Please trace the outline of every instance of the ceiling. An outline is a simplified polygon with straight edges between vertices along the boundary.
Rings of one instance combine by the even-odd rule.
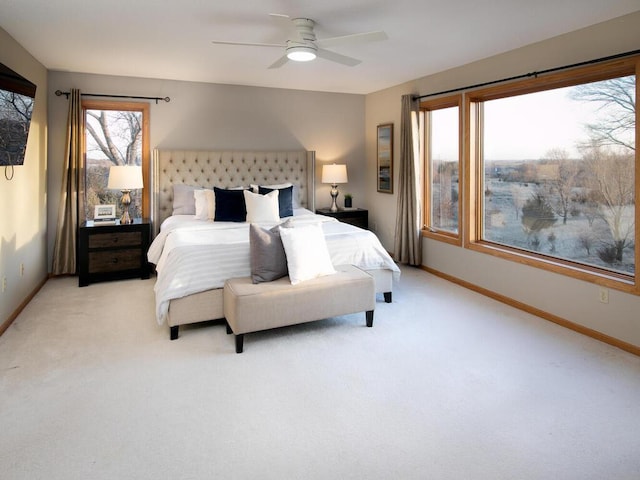
[[[51,70],[334,92],[366,94],[637,11],[640,5],[638,0],[410,0],[114,0],[97,2],[84,0],[0,0],[0,26],[47,68]],[[360,59],[362,63],[353,68],[319,58],[309,63],[289,62],[279,69],[267,68],[285,52],[273,47],[213,45],[212,40],[270,43],[284,43],[290,24],[286,19],[271,17],[270,12],[316,20],[315,32],[318,39],[384,29],[389,38],[385,41],[332,48],[335,52]]]

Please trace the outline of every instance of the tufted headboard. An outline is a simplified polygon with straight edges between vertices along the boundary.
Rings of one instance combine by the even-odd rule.
[[[151,209],[154,235],[158,233],[162,221],[172,214],[173,206],[173,185],[177,183],[208,188],[218,187],[225,188],[255,184],[267,185],[290,182],[297,186],[298,204],[314,212],[315,206],[315,152],[302,150],[296,151],[207,151],[185,150],[163,150],[155,149],[153,155]]]

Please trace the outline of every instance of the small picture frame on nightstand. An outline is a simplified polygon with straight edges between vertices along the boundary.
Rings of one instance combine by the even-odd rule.
[[[115,224],[116,217],[115,212],[115,205],[96,205],[94,209],[94,224]]]

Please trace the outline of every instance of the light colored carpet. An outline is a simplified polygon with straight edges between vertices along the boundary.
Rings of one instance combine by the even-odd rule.
[[[5,479],[472,479],[640,479],[640,358],[575,333],[412,268],[404,268],[391,304],[377,303],[373,328],[365,328],[364,314],[350,315],[305,325],[245,336],[245,353],[238,355],[221,322],[182,329],[179,341],[169,341],[167,326],[159,327],[154,320],[153,279],[96,284],[79,289],[74,278],[51,279],[0,339],[0,478]]]

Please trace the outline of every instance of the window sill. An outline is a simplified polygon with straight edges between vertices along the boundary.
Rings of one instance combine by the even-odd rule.
[[[640,295],[640,290],[637,283],[633,277],[579,264],[566,261],[531,252],[526,252],[505,246],[482,241],[465,243],[465,248],[482,253],[488,254],[525,265],[545,270],[620,291]]]
[[[425,227],[422,230],[422,237],[428,238],[439,241],[458,246],[462,246],[462,239],[460,234],[455,234],[433,229],[429,229]]]

